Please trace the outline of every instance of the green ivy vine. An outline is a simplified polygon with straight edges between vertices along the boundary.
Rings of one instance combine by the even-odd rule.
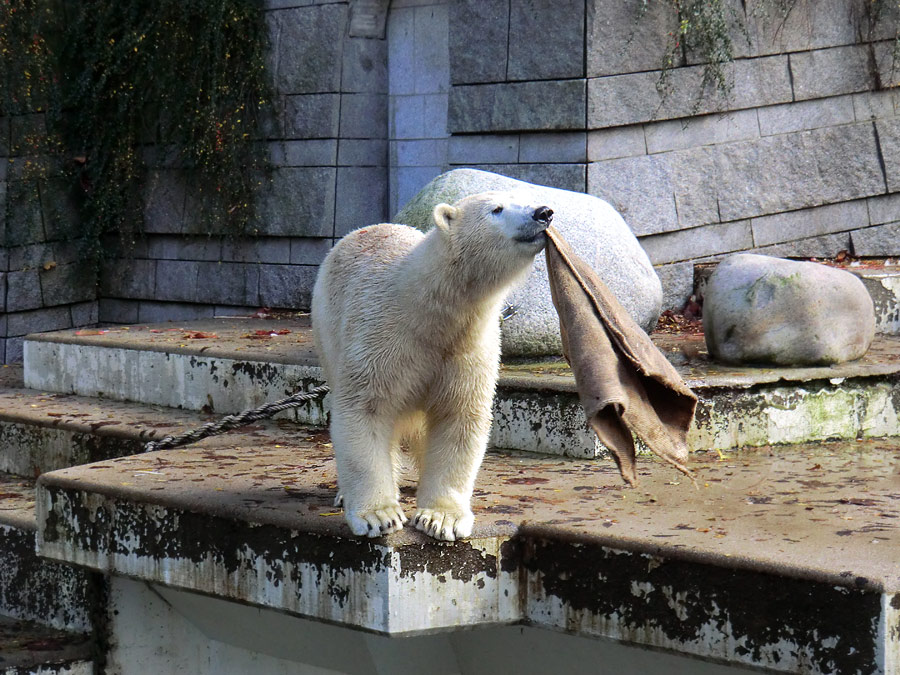
[[[183,177],[190,203],[190,216],[209,233],[235,234],[244,231],[254,218],[255,196],[268,168],[260,128],[273,115],[272,94],[266,68],[267,31],[260,2],[252,0],[117,0],[78,0],[0,0],[0,121],[8,118],[11,129],[10,174],[32,187],[62,181],[78,213],[71,236],[83,239],[92,258],[102,254],[105,234],[118,233],[125,242],[132,242],[143,221],[148,183],[156,169],[174,169]],[[7,214],[21,206],[22,200],[7,198]]]
[[[743,0],[739,3],[728,0],[639,0],[638,19],[643,18],[653,6],[662,3],[673,9],[678,26],[666,36],[667,41],[658,88],[663,97],[671,91],[670,72],[679,63],[687,62],[689,54],[693,61],[703,65],[701,94],[712,88],[727,98],[732,93],[733,83],[728,74],[727,66],[735,60],[735,38],[751,44],[752,39],[747,25],[749,20],[770,22],[778,32],[798,6],[815,0]],[[855,14],[856,30],[860,42],[870,41],[877,26],[892,16],[894,21],[894,65],[900,64],[900,24],[896,21],[900,13],[900,0],[848,0],[848,17]],[[881,85],[876,78],[876,87]]]

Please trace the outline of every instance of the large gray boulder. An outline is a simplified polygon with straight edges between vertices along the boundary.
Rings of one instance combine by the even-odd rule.
[[[815,263],[793,261],[753,254],[738,254],[724,259],[709,279],[704,296],[703,319],[706,341],[711,357],[725,362],[740,364],[766,364],[783,366],[830,365],[860,358],[867,352],[875,333],[875,317],[873,303],[861,280],[849,272]]]
[[[470,169],[457,169],[438,176],[426,186],[395,215],[392,221],[427,231],[433,226],[432,213],[434,206],[441,202],[452,203],[464,197],[486,191],[525,191],[530,200],[547,205],[554,211],[553,224],[581,257],[591,265],[638,324],[649,332],[657,324],[662,302],[661,284],[646,254],[619,213],[605,201],[586,194],[531,184],[493,173]],[[503,322],[503,352],[505,356],[536,356],[562,353],[558,318],[551,299],[545,257],[539,254],[527,282],[510,294],[508,301],[516,310],[515,315]]]

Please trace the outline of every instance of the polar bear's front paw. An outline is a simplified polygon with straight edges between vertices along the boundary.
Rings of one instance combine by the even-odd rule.
[[[441,511],[423,508],[418,510],[413,520],[415,528],[436,539],[446,541],[453,541],[471,536],[474,522],[474,515],[469,511]]]
[[[399,504],[393,503],[369,511],[347,512],[345,516],[353,534],[359,536],[377,537],[401,530],[408,519]]]

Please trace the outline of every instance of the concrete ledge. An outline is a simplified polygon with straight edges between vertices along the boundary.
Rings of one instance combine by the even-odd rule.
[[[80,633],[90,632],[92,625],[92,608],[96,599],[97,581],[90,572],[39,558],[35,552],[35,525],[34,482],[0,473],[0,636],[3,632],[4,617],[37,622],[48,627]],[[0,652],[6,657],[5,645],[0,644]],[[0,668],[7,666],[6,661],[0,661]]]
[[[39,626],[33,623],[0,616],[0,652],[2,656],[0,663],[0,673],[7,675],[33,674],[40,675],[92,675],[95,671],[92,655],[92,643],[86,636],[68,633]]]
[[[176,328],[170,324],[111,328],[85,335],[72,331],[30,336],[26,342],[25,381],[30,388],[225,414],[237,412],[321,384],[321,373],[311,346],[310,330],[304,322],[220,319],[186,323]],[[710,363],[701,335],[660,335],[653,338],[701,399],[696,423],[689,440],[693,450],[719,449],[821,440],[900,435],[900,338],[880,336],[864,359],[830,368],[732,368]],[[495,401],[491,443],[497,447],[577,457],[596,457],[606,453],[602,445],[587,431],[572,374],[564,362],[558,360],[504,365]],[[328,398],[281,414],[297,422],[323,426],[327,421]],[[186,337],[197,332],[215,337],[196,339]]]
[[[897,673],[900,666],[900,544],[897,527],[900,457],[897,444],[872,441],[745,453],[720,462],[714,453],[694,457],[698,488],[667,466],[642,459],[638,489],[624,488],[611,462],[538,458],[526,454],[490,453],[483,466],[475,493],[476,530],[470,541],[442,545],[410,530],[375,540],[353,538],[332,504],[335,474],[327,435],[284,429],[205,441],[200,447],[117,459],[43,475],[38,482],[39,554],[101,571],[390,635],[408,635],[520,621],[582,635],[607,637],[699,656],[787,672]],[[411,513],[412,483],[404,480],[400,493]]]

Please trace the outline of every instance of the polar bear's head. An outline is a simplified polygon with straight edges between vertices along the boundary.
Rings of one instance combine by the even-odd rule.
[[[523,193],[509,192],[486,192],[464,198],[452,205],[440,204],[434,208],[434,224],[448,240],[454,253],[481,261],[501,265],[531,259],[545,247],[547,239],[545,232],[552,219],[553,211],[545,205],[533,203]]]

